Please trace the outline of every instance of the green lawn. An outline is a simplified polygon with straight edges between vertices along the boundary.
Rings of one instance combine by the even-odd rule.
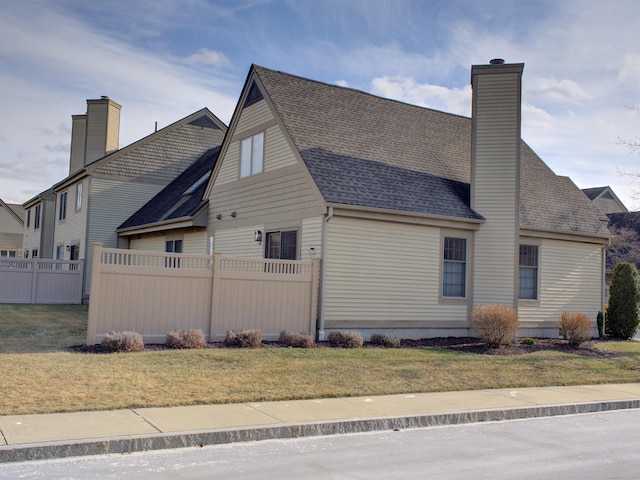
[[[430,348],[400,349],[367,348],[354,350],[322,348],[304,350],[287,348],[178,350],[150,351],[122,354],[88,354],[67,352],[66,347],[84,343],[87,309],[81,306],[33,306],[0,305],[0,390],[1,394],[0,415],[239,402],[388,394],[473,389],[632,382],[640,382],[640,342],[602,342],[598,348],[612,352],[611,356],[598,358],[552,352],[540,352],[517,356],[467,354]]]

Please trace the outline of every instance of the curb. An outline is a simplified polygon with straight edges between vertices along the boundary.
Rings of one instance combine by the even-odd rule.
[[[358,420],[323,421],[310,423],[291,424],[263,427],[245,427],[205,431],[197,431],[116,437],[60,442],[14,445],[0,447],[0,463],[55,459],[82,456],[113,454],[128,454],[136,452],[195,447],[277,439],[285,439],[391,430],[395,430],[499,421],[581,414],[640,408],[640,399],[633,400],[604,401],[570,404],[455,412],[451,413],[415,415],[391,417],[380,417]]]

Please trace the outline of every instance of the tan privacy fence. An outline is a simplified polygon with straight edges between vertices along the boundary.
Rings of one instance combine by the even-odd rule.
[[[26,259],[2,258],[0,262],[0,303],[62,304],[81,304],[82,298],[83,260],[74,261],[43,259],[36,258]]]
[[[91,284],[87,345],[100,343],[105,334],[111,331],[135,331],[141,334],[146,343],[164,343],[168,331],[175,329],[201,329],[210,341],[224,340],[227,330],[260,329],[266,340],[276,339],[282,330],[315,333],[319,271],[319,260],[296,261],[227,257],[217,254],[210,256],[103,248],[102,244],[95,244]]]

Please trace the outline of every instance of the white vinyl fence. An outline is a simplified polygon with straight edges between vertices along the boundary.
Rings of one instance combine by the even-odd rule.
[[[286,330],[314,334],[316,326],[319,273],[319,261],[288,261],[248,258],[227,257],[217,254],[210,256],[106,248],[95,243],[92,272],[87,345],[99,343],[109,331],[135,331],[141,334],[146,343],[164,343],[168,331],[175,329],[201,329],[209,341],[223,340],[228,330],[259,329],[267,340],[276,340],[282,330]]]
[[[33,258],[29,259],[3,258],[0,261],[0,303],[62,304],[81,304],[82,298],[83,261],[56,260]]]

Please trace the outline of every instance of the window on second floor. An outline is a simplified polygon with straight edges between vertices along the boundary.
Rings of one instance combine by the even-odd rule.
[[[240,178],[242,178],[261,173],[263,170],[264,133],[265,132],[261,132],[250,137],[245,138],[241,142],[240,165]]]
[[[36,205],[34,213],[34,229],[38,229],[40,226],[40,221],[41,205]]]
[[[82,199],[83,185],[84,184],[80,183],[76,185],[76,197],[75,208],[76,210],[80,210],[82,205]]]
[[[26,213],[27,213],[26,220],[26,226],[29,227],[30,227],[31,213],[31,209],[28,209]]]
[[[60,193],[59,202],[60,200],[59,209],[59,220],[64,220],[66,217],[67,202],[67,198],[68,192],[67,191]]]

